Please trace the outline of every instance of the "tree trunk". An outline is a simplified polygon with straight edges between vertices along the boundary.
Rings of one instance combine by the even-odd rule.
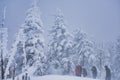
[[[100,80],[101,80],[101,79],[102,71],[101,73],[102,67],[102,53],[100,53]]]
[[[1,48],[1,80],[4,80],[4,65],[3,58],[3,54],[2,56],[3,52]]]
[[[16,66],[14,64],[13,73],[13,80],[15,80],[15,72]]]
[[[82,69],[82,77],[84,73],[83,70],[85,62],[85,56],[83,52],[83,58]]]

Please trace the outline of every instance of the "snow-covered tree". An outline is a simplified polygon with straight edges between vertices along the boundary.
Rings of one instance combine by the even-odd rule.
[[[5,70],[6,64],[5,63],[5,59],[7,55],[7,39],[8,35],[7,30],[9,30],[5,27],[4,23],[5,25],[5,14],[6,8],[4,5],[3,10],[3,16],[1,13],[2,17],[2,21],[0,20],[1,21],[0,24],[1,22],[0,29],[0,73],[1,77],[0,75],[1,79],[2,80],[4,80],[5,76],[4,73],[5,75]]]
[[[110,53],[108,49],[108,44],[109,46],[108,42],[105,46],[105,42],[103,45],[103,43],[99,45],[97,43],[95,50],[96,55],[95,56],[95,64],[97,68],[98,74],[97,73],[98,76],[97,77],[101,79],[104,79],[105,78],[105,74],[106,70],[105,72],[105,66],[108,66],[110,69],[111,71],[111,60],[112,58]]]
[[[94,57],[94,43],[88,38],[87,34],[80,30],[76,30],[74,36],[74,46],[73,50],[75,54],[73,58],[73,59],[75,66],[80,65],[84,68],[86,68],[88,72],[90,72],[89,69],[90,69],[90,65],[92,65],[91,61],[93,61]]]
[[[115,55],[116,57],[115,53],[116,55],[116,46],[115,42],[111,43],[110,42],[108,49],[109,55],[110,53],[109,62],[111,70],[111,79],[115,79],[116,77],[115,78],[116,73],[115,69],[115,65],[114,61],[116,61]]]
[[[34,74],[37,75],[43,75],[45,71],[43,70],[45,67],[45,62],[44,47],[44,41],[43,32],[43,28],[42,30],[43,25],[40,18],[41,18],[40,16],[40,12],[38,7],[37,4],[37,3],[33,5],[32,6],[28,11],[27,14],[25,21],[25,22],[22,27],[23,28],[23,32],[25,37],[24,43],[25,41],[24,45],[25,44],[24,46],[26,55],[26,65],[31,66],[29,67],[34,66],[38,67],[37,68]]]
[[[16,36],[16,40],[14,41],[14,44],[12,46],[11,50],[9,51],[9,54],[7,59],[8,59],[8,62],[6,67],[6,70],[5,70],[5,78],[7,78],[7,75],[8,77],[12,77],[12,74],[11,74],[13,69],[14,64],[17,64],[16,68],[17,67],[17,71],[16,74],[20,74],[22,72],[22,68],[23,68],[23,60],[24,60],[24,57],[23,57],[23,47],[22,47],[23,45],[21,47],[22,41],[23,40],[23,36],[21,36],[20,34],[22,34],[22,29],[20,29],[18,33],[19,35]],[[18,52],[20,52],[18,53]],[[20,54],[19,54],[20,53]],[[6,80],[6,79],[5,80]]]
[[[19,32],[18,36],[20,37],[17,39],[19,41],[17,42],[15,48],[16,46],[16,50],[14,51],[16,51],[14,56],[14,60],[13,61],[14,63],[12,63],[14,65],[10,66],[13,68],[15,63],[16,63],[17,64],[16,69],[16,73],[17,75],[21,73],[22,73],[22,69],[24,68],[25,64],[24,62],[26,57],[23,55],[26,54],[24,50],[25,46],[24,48],[24,35],[22,31],[22,29],[20,29]],[[13,49],[14,49],[14,48],[13,47]],[[11,71],[12,71],[12,70],[11,69]]]
[[[118,37],[115,48],[116,50],[113,57],[113,70],[114,76],[114,80],[116,80],[120,79],[120,63],[119,65],[120,61],[120,37]]]
[[[42,28],[43,26],[40,15],[40,11],[36,1],[35,1],[31,8],[27,11],[27,15],[26,16],[25,21],[22,26],[23,27],[20,27],[18,35],[17,33],[17,38],[13,47],[13,53],[11,54],[15,54],[10,56],[14,56],[15,60],[14,58],[16,64],[18,65],[16,65],[17,73],[19,74],[26,71],[27,70],[30,74],[39,75],[43,75],[45,74],[46,62],[45,64],[46,57],[44,53],[44,38],[43,34],[44,30]],[[31,70],[32,68],[32,72]]]
[[[60,9],[57,15],[55,15],[55,19],[54,24],[50,32],[50,41],[48,47],[49,51],[48,52],[48,58],[50,66],[51,68],[52,66],[52,69],[59,71],[55,73],[60,74],[66,73],[64,74],[69,74],[69,72],[64,73],[66,72],[63,71],[66,71],[62,69],[66,69],[62,67],[64,66],[62,65],[64,65],[65,68],[65,65],[67,69],[68,68],[71,68],[67,66],[69,65],[72,63],[67,62],[65,61],[69,61],[68,59],[70,58],[68,58],[72,53],[71,54],[72,43],[71,36],[66,29],[66,26],[63,15],[60,11]],[[54,70],[53,74],[55,72]],[[50,70],[49,72],[51,72]]]
[[[97,48],[96,51],[97,55],[96,56],[96,60],[97,58],[96,63],[98,71],[98,76],[99,78],[103,78],[103,74],[102,76],[104,70],[105,73],[104,64],[104,62],[106,58],[105,59],[105,54],[104,50],[100,49]]]

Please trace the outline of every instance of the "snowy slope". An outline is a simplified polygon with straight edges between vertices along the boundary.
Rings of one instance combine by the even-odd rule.
[[[34,76],[29,79],[32,80],[98,80],[100,79],[96,79],[86,78],[73,76],[65,76],[61,75],[63,76],[59,75],[48,75],[44,76],[34,77]],[[19,78],[19,80],[23,80],[20,78]],[[18,80],[17,78],[14,80]],[[12,79],[8,79],[6,80],[10,80]]]
[[[85,78],[72,76],[66,76],[54,75],[46,75],[48,76],[36,77],[31,77],[31,80],[97,80],[99,79],[95,79]]]

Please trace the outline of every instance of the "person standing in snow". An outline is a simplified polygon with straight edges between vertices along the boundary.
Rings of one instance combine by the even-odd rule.
[[[84,67],[82,71],[83,71],[83,77],[86,77],[87,75],[87,71]]]
[[[105,66],[106,74],[105,80],[111,80],[111,72],[109,68],[107,67],[109,66]]]
[[[22,75],[22,80],[24,80],[24,75]]]
[[[93,78],[96,79],[97,75],[97,70],[95,66],[93,66],[92,69],[91,68]]]
[[[76,76],[81,76],[82,72],[82,68],[79,64],[78,66],[76,66],[75,72]]]

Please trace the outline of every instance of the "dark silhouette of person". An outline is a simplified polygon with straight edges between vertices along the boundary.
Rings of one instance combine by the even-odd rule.
[[[22,80],[26,79],[25,78],[23,74],[22,76]]]
[[[96,79],[97,75],[97,70],[95,66],[93,66],[92,69],[91,68],[93,78]]]
[[[83,77],[86,77],[87,75],[87,71],[84,67],[83,69]]]
[[[109,68],[107,67],[109,66],[105,66],[106,75],[105,80],[111,80],[111,72]]]
[[[82,68],[79,64],[77,67],[76,65],[75,72],[76,76],[81,76],[82,72]]]

